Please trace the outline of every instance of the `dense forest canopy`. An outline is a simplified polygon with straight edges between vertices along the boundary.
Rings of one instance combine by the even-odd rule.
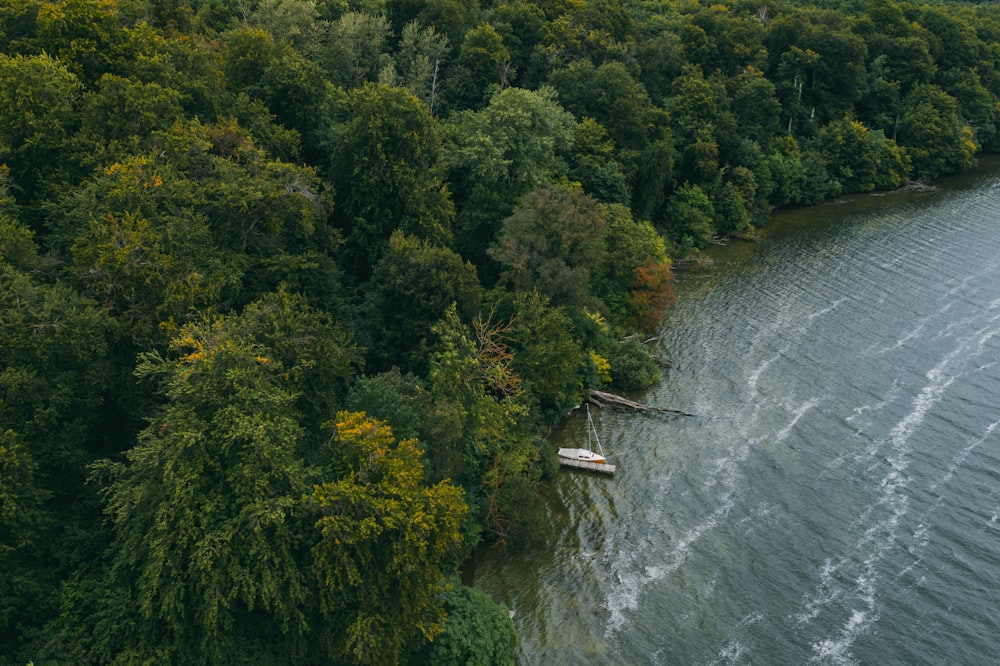
[[[776,206],[814,204],[844,193],[889,189],[967,168],[977,153],[1000,148],[1000,10],[990,3],[641,0],[0,0],[0,663],[511,663],[516,636],[504,609],[454,577],[476,543],[545,537],[532,527],[539,507],[538,483],[558,467],[542,433],[594,388],[640,389],[655,381],[660,367],[644,345],[672,303],[672,258],[686,261],[719,237],[752,237]]]

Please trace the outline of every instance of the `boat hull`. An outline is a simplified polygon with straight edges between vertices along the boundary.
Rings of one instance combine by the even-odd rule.
[[[560,457],[575,460],[586,462],[601,463],[606,463],[606,458],[603,456],[587,449],[560,448],[557,453]]]

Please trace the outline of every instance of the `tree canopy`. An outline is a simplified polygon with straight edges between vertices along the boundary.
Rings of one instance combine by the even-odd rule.
[[[498,604],[453,583],[460,565],[477,543],[539,538],[540,482],[558,467],[544,432],[594,388],[640,390],[659,376],[655,335],[674,298],[673,272],[710,243],[756,235],[774,207],[813,204],[847,193],[890,189],[968,168],[981,152],[1000,149],[1000,11],[995,4],[914,0],[745,2],[465,0],[8,0],[0,11],[0,663],[244,662],[249,663],[511,663],[516,642]]]

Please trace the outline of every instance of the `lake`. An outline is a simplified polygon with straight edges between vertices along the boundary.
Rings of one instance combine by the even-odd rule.
[[[925,664],[976,665],[1000,661],[1000,162],[993,160],[973,173],[940,182],[933,191],[854,196],[826,205],[776,214],[760,243],[735,242],[710,250],[710,268],[677,270],[679,303],[668,313],[655,344],[672,365],[656,386],[632,399],[692,413],[691,418],[591,410],[605,450],[618,471],[614,477],[564,470],[545,488],[552,537],[546,543],[480,552],[469,571],[472,582],[515,611],[520,664]],[[577,413],[551,435],[551,446],[579,446],[587,441],[585,414]]]

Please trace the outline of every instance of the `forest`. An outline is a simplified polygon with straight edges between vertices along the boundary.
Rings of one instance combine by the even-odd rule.
[[[970,167],[978,153],[1000,148],[1000,9],[989,3],[864,1],[544,0],[0,0],[0,664],[512,664],[517,639],[506,609],[458,577],[475,546],[541,538],[539,485],[559,468],[545,434],[594,388],[628,393],[652,385],[665,365],[647,346],[674,299],[673,272],[722,238],[754,239],[775,207],[809,205],[850,193],[892,189]]]

